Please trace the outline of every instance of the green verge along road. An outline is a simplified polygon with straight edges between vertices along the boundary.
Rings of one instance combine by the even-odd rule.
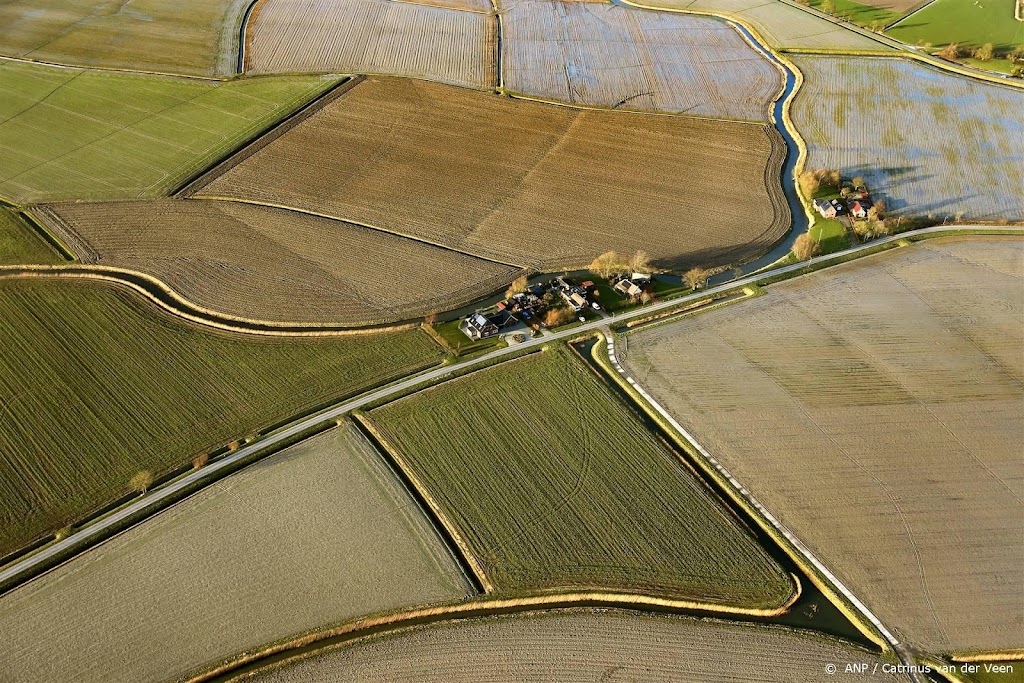
[[[711,287],[692,294],[659,302],[637,309],[597,319],[566,330],[551,333],[487,353],[465,362],[431,370],[341,403],[330,409],[297,422],[196,471],[142,496],[135,501],[88,526],[0,570],[0,585],[26,580],[37,570],[45,567],[47,562],[99,540],[112,529],[133,518],[158,511],[182,491],[203,482],[214,482],[220,473],[242,460],[288,440],[303,432],[371,403],[444,378],[453,373],[559,340],[575,337],[639,317],[666,310],[712,295],[782,275],[798,272],[809,266],[845,261],[847,257],[910,237],[959,233],[963,231],[983,231],[993,233],[1024,234],[1024,229],[1012,226],[949,225],[916,230],[880,239],[806,261],[776,268]],[[808,549],[787,531],[787,536],[809,564],[818,568],[870,623],[880,630],[905,665],[914,663],[910,653],[846,587],[838,581]],[[756,507],[769,524],[776,524],[777,520],[757,503]],[[920,681],[916,674],[911,674],[912,680]]]

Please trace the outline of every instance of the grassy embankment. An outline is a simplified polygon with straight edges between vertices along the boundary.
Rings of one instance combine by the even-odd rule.
[[[432,496],[441,512],[462,535],[472,558],[498,592],[517,594],[573,589],[609,589],[746,608],[778,608],[792,596],[793,584],[784,571],[690,471],[569,352],[558,348],[481,371],[372,410],[368,416],[387,446]]]
[[[438,363],[444,352],[419,330],[373,335],[309,338],[274,338],[216,332],[176,319],[117,286],[95,283],[70,284],[46,279],[0,279],[0,349],[0,381],[4,413],[0,431],[0,555],[58,529],[129,493],[129,479],[140,469],[158,475],[186,465],[194,457],[250,435],[264,427]]]
[[[62,263],[64,259],[29,226],[18,215],[4,207],[0,207],[0,265],[33,264],[47,264]]]
[[[168,191],[325,90],[340,78],[335,76],[268,77],[221,82],[52,67],[13,61],[0,62],[0,169],[0,196],[22,203],[68,200],[118,199],[155,196]]]

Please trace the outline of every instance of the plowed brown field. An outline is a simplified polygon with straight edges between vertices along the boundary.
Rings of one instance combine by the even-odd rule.
[[[468,87],[485,88],[495,85],[496,21],[486,0],[487,11],[463,11],[431,2],[417,3],[386,0],[275,0],[257,5],[248,32],[247,70],[255,73],[308,72],[383,73],[424,78]]]
[[[357,225],[281,209],[230,202],[165,200],[161,201],[51,205],[40,215],[72,244],[83,261],[140,270],[160,278],[189,300],[216,311],[261,320],[355,324],[387,322],[451,308],[500,288],[517,276],[514,268]]]
[[[790,216],[781,195],[780,168],[785,145],[774,129],[762,125],[704,121],[689,118],[574,109],[517,100],[430,83],[372,76],[284,135],[242,161],[195,194],[265,201],[310,210],[422,238],[493,260],[548,269],[587,265],[595,255],[610,249],[628,252],[643,248],[662,266],[710,265],[739,260],[765,250],[787,231]]]

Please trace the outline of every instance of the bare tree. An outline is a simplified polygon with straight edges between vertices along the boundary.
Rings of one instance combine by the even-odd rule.
[[[594,259],[590,265],[590,271],[595,273],[601,277],[606,279],[619,270],[622,259],[615,251],[607,251]]]
[[[640,298],[641,303],[645,304],[649,304],[655,301],[655,297],[653,293],[647,290],[641,291]]]
[[[710,276],[710,272],[700,267],[694,267],[684,273],[683,278],[689,288],[695,290],[703,287]]]
[[[644,250],[638,250],[631,258],[629,262],[629,266],[632,272],[643,273],[649,272],[651,269],[651,264],[649,255]]]
[[[886,204],[884,200],[877,200],[868,210],[867,216],[869,220],[874,221],[884,220],[886,208]]]
[[[865,178],[858,176],[852,179],[852,184],[854,188],[865,187],[866,185]]]
[[[956,60],[960,55],[959,45],[956,43],[950,43],[938,52],[938,56],[944,59],[952,61]]]
[[[814,197],[820,186],[820,178],[817,171],[808,169],[802,172],[799,177],[799,181],[800,187],[806,197],[810,199]]]
[[[994,55],[994,48],[992,43],[986,43],[973,52],[973,57],[980,61],[990,61]]]
[[[526,291],[528,283],[528,279],[526,275],[522,275],[514,280],[510,285],[506,291],[505,294],[506,299]]]
[[[810,259],[820,251],[820,243],[808,232],[799,236],[795,241],[793,247],[793,253],[801,261]]]
[[[428,325],[433,325],[436,321],[438,317],[438,313],[435,311],[430,311],[424,318],[424,322]]]
[[[835,11],[835,4],[830,0],[823,0],[820,6],[821,11],[827,14],[833,14]]]
[[[208,463],[209,459],[209,454],[203,453],[194,458],[192,462],[193,469],[200,469]]]
[[[143,470],[136,473],[129,481],[129,487],[134,491],[145,494],[154,481],[154,478],[151,472],[147,470]]]

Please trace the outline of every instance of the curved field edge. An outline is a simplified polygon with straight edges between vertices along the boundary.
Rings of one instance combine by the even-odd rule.
[[[725,313],[704,322],[687,324],[630,349],[631,370],[641,377],[653,365],[663,370],[647,384],[697,434],[703,433],[726,466],[734,469],[779,514],[900,637],[940,652],[954,648],[1014,645],[1013,610],[1006,611],[1006,587],[1019,573],[1019,551],[1004,539],[1019,536],[1005,516],[1020,505],[1010,482],[1018,468],[1006,454],[1019,429],[1012,416],[1019,412],[1013,397],[1020,395],[1019,354],[1014,353],[1020,314],[1012,305],[1013,278],[1020,278],[1020,241],[1014,238],[976,240],[963,238],[881,257],[835,273],[828,281],[794,281],[782,300],[761,299],[747,314]],[[784,409],[808,426],[812,419],[831,429],[837,447],[821,449],[809,444],[824,443],[812,424],[803,438],[793,427],[780,426],[774,438],[759,446],[765,453],[753,468],[730,454],[758,418],[717,420],[713,414],[719,398],[703,407],[669,389],[684,374],[698,386],[715,385],[723,402],[742,414],[741,406],[756,404],[761,417]],[[876,447],[879,442],[906,456],[899,469],[915,480],[931,460],[930,451],[944,452],[942,474],[930,479],[929,490],[913,497],[919,519],[912,524],[915,543],[895,513],[888,519],[888,494],[858,484],[842,463],[845,457],[880,476],[890,471]],[[860,506],[863,529],[874,519],[874,532],[847,535],[846,543],[828,544],[828,531],[816,532],[813,527],[831,518],[831,528],[846,530],[852,519],[807,486],[795,491],[778,479],[759,481],[757,473],[791,448],[817,478],[861,493],[842,497],[873,502]],[[842,367],[833,381],[779,380],[781,367],[793,367],[789,353],[771,362],[771,350],[794,335],[792,326],[774,318],[784,309],[795,314],[817,301],[798,340],[833,335],[833,345],[794,340],[793,347],[819,350],[807,358],[807,374]],[[920,572],[901,573],[908,563],[895,559],[882,564],[894,578],[880,591],[854,560],[882,534],[878,529],[892,529],[901,542],[888,544],[887,557],[923,557]],[[764,363],[786,392],[771,383],[744,400],[747,382],[724,380],[720,364],[728,359],[756,390],[766,366],[740,370],[743,357],[751,364]],[[902,445],[908,420],[917,424],[926,447]],[[950,479],[978,492],[978,496],[941,498],[937,491],[956,490]],[[698,345],[720,361],[694,365],[691,350]],[[950,520],[926,525],[921,510],[938,510]],[[886,404],[885,417],[858,419],[874,405]],[[930,583],[935,602],[930,609],[920,607]],[[936,587],[962,583],[962,593],[936,592]],[[823,516],[810,522],[798,510],[818,509]],[[875,423],[870,437],[849,426]],[[954,544],[935,536],[937,528],[962,542]],[[832,321],[835,311],[848,309],[845,324]],[[847,425],[841,423],[829,406],[842,406]],[[888,326],[882,316],[896,314],[901,323]],[[873,341],[883,327],[891,341]],[[950,375],[951,367],[962,368],[964,379]],[[671,369],[671,348],[682,354]],[[759,330],[756,339],[744,335],[750,328]],[[865,377],[876,377],[873,394]],[[819,460],[821,450],[835,454]],[[891,506],[907,505],[893,498]]]
[[[556,347],[436,386],[372,409],[367,416],[384,447],[433,499],[432,506],[465,541],[460,548],[475,561],[495,593],[508,596],[607,590],[655,596],[669,600],[772,613],[791,602],[800,588],[736,515],[677,459],[583,362],[567,349]]]
[[[779,190],[784,145],[771,127],[679,117],[558,107],[407,79],[370,78],[309,121],[191,194],[195,198],[233,199],[297,209],[450,248],[484,259],[545,271],[586,266],[600,252],[612,249],[628,253],[643,248],[660,265],[733,262],[772,247],[789,227],[789,207]],[[578,188],[560,189],[568,171],[589,156],[604,155],[607,165],[588,165]],[[422,169],[426,163],[451,165],[450,181],[440,189]],[[728,179],[715,172],[687,174],[680,159],[688,153],[712,169],[717,163]],[[748,188],[747,207],[739,208],[728,180]],[[632,175],[626,167],[630,154],[644,158],[644,174]],[[350,159],[325,155],[329,146],[352,148]],[[461,123],[455,127],[441,123],[447,114]],[[667,143],[680,148],[678,156],[665,148]],[[310,164],[320,164],[320,173],[312,174]],[[686,229],[668,229],[676,221]],[[408,191],[394,191],[396,181]]]
[[[83,262],[148,273],[198,309],[251,326],[273,320],[277,326],[296,328],[315,326],[342,329],[392,324],[452,309],[500,291],[525,270],[487,260],[457,250],[402,237],[392,233],[311,213],[247,202],[191,200],[152,200],[142,202],[70,203],[36,207],[49,226],[75,247]],[[262,298],[253,299],[252,292],[264,292]]]
[[[2,551],[7,553],[129,497],[128,480],[135,471],[149,469],[155,479],[187,467],[190,459],[236,440],[239,444],[262,429],[436,365],[448,355],[422,330],[293,339],[211,330],[168,314],[126,286],[108,281],[65,281],[33,278],[0,278],[5,294],[0,333],[13,354],[3,368],[3,382],[18,400],[7,402],[1,452],[6,454],[2,513],[8,520]],[[49,511],[30,516],[29,509]],[[182,434],[188,434],[188,444],[181,445]]]
[[[485,596],[454,604],[438,605],[402,612],[368,616],[358,620],[329,626],[245,652],[203,670],[196,670],[182,680],[188,683],[220,683],[251,678],[260,672],[289,664],[380,636],[387,636],[436,624],[453,623],[469,619],[591,610],[622,610],[646,616],[668,615],[698,620],[708,619],[749,629],[770,628],[828,642],[840,643],[858,651],[869,652],[859,646],[843,639],[813,631],[753,622],[734,622],[728,620],[729,614],[738,614],[723,609],[709,610],[645,596],[593,591],[508,598]]]
[[[890,38],[893,43],[897,43],[900,47],[879,41],[877,37],[866,30],[853,24],[835,24],[836,27],[852,32],[875,41],[890,50],[874,50],[830,49],[806,47],[774,46],[767,42],[745,17],[723,10],[697,9],[678,7],[651,5],[633,0],[614,0],[624,5],[652,11],[674,12],[718,17],[742,25],[758,38],[762,45],[776,53],[849,55],[854,56],[883,56],[903,58],[926,64],[968,78],[1020,88],[1024,88],[1024,84],[1018,80],[1003,78],[983,70],[967,68],[960,64],[917,52],[904,43]],[[788,6],[821,18],[825,17],[814,8],[796,3],[784,2]]]
[[[22,265],[0,266],[0,279],[29,278],[95,281],[113,283],[130,289],[167,313],[191,323],[226,332],[276,337],[338,337],[414,329],[419,326],[419,322],[357,326],[352,324],[283,322],[251,319],[231,315],[200,306],[183,297],[162,281],[142,271],[102,265],[66,264],[56,265],[26,264]]]
[[[358,619],[371,612],[402,611],[439,602],[465,599],[474,593],[457,561],[402,484],[371,444],[350,423],[344,422],[284,450],[188,498],[0,598],[0,630],[7,646],[0,652],[0,666],[8,683],[70,679],[83,683],[114,680],[157,681],[186,674],[191,669],[327,622]],[[66,647],[65,657],[39,659],[59,641]]]

